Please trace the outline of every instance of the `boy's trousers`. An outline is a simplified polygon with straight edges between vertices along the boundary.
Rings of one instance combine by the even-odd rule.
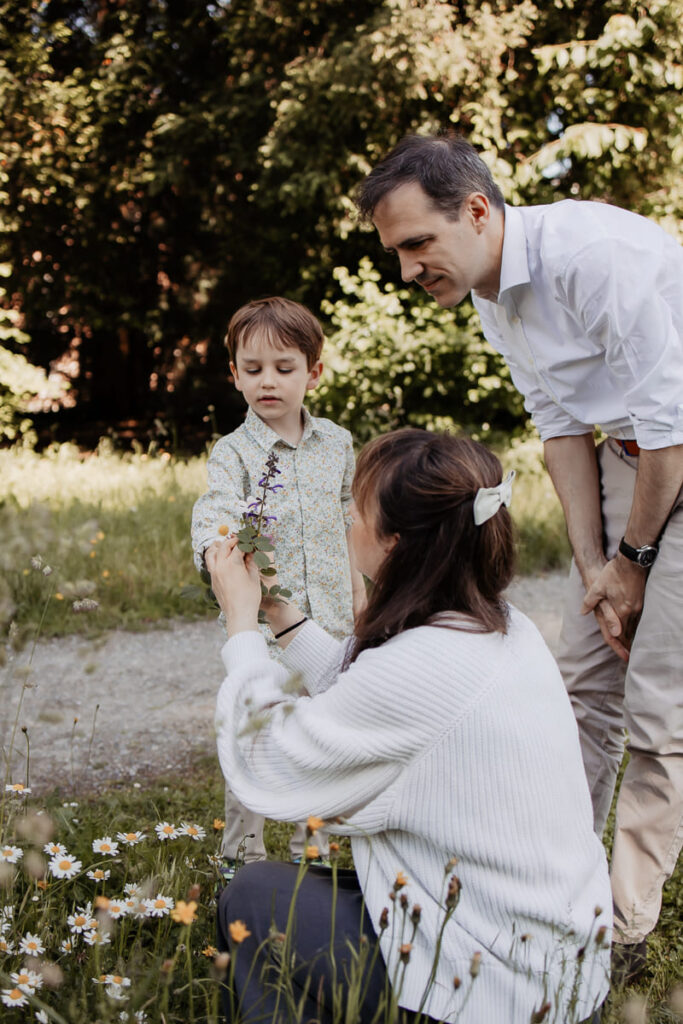
[[[263,839],[264,817],[248,809],[241,804],[226,783],[225,792],[225,825],[221,847],[221,856],[234,860],[243,860],[247,863],[266,859],[266,852]],[[328,840],[326,834],[320,832],[308,839],[306,831],[306,824],[297,823],[289,844],[292,858],[304,857],[306,847],[309,843],[318,845],[320,856],[325,857],[328,852]]]
[[[661,539],[658,558],[648,573],[642,614],[632,644],[629,662],[626,666],[603,641],[595,616],[579,614],[585,590],[574,563],[568,582],[558,660],[572,703],[579,728],[584,763],[592,796],[596,833],[602,833],[610,808],[624,744],[624,727],[628,730],[630,759],[618,793],[611,873],[616,941],[637,943],[655,927],[660,912],[662,887],[674,868],[683,840],[683,490],[677,499]],[[624,533],[631,506],[639,456],[626,456],[610,439],[597,448],[601,477],[603,523],[607,557],[613,557]]]

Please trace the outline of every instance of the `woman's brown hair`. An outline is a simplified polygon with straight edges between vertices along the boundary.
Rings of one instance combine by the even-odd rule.
[[[507,631],[507,608],[501,594],[513,578],[515,553],[512,520],[505,505],[481,526],[474,525],[473,504],[478,488],[497,486],[502,480],[501,462],[484,446],[468,438],[411,429],[385,434],[366,445],[359,457],[353,485],[354,499],[361,513],[374,510],[379,537],[398,535],[398,540],[381,565],[366,607],[356,623],[355,641],[347,660],[349,664],[366,648],[377,646],[404,630],[422,625],[439,613],[459,612],[473,619],[471,626],[458,622],[456,628],[486,632]],[[446,619],[433,624],[454,627]]]

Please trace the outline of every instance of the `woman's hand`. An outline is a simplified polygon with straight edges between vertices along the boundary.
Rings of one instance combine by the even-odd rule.
[[[220,606],[226,617],[229,637],[246,630],[256,630],[258,623],[258,612],[261,601],[261,588],[259,572],[251,557],[238,549],[236,537],[230,537],[221,543],[210,547],[206,554],[206,564],[211,576],[212,588]]]

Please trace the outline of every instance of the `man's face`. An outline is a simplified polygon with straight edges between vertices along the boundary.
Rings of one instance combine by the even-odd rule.
[[[487,198],[475,192],[463,203],[458,220],[452,220],[434,206],[418,182],[408,182],[397,187],[382,198],[375,209],[373,219],[384,247],[399,257],[402,278],[407,283],[416,280],[443,308],[458,305],[473,289],[484,298],[494,299],[498,296],[500,259],[496,259],[491,245],[490,208]]]

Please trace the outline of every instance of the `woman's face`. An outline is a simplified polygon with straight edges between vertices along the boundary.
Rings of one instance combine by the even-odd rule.
[[[399,534],[379,536],[377,523],[378,518],[374,502],[366,501],[366,507],[362,514],[354,501],[351,505],[350,510],[352,520],[351,533],[351,540],[357,567],[367,578],[374,581],[383,562],[398,540]]]

